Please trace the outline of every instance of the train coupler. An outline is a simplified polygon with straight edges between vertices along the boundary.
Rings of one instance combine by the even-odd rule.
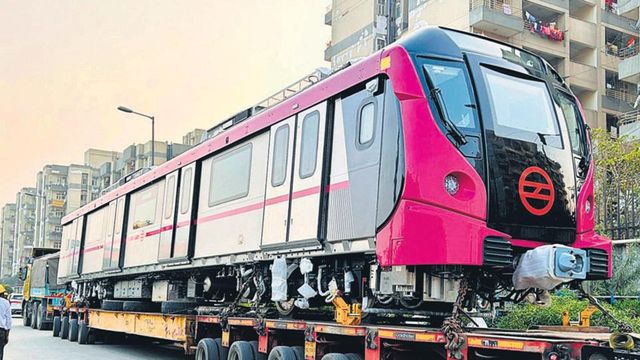
[[[352,304],[348,304],[343,298],[339,296],[335,296],[332,301],[332,302],[335,307],[335,318],[337,323],[343,325],[359,325],[362,320],[362,312],[361,305],[357,303]]]

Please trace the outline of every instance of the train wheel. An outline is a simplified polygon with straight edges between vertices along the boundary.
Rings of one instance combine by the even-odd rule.
[[[299,359],[296,354],[292,347],[284,346],[275,346],[271,351],[268,356],[268,360],[303,360],[304,358]]]
[[[196,352],[195,360],[226,360],[227,350],[223,347],[220,339],[203,338],[199,341]]]
[[[228,354],[228,360],[254,360],[254,356],[252,347],[249,342],[243,341],[236,341],[230,346]]]
[[[350,360],[347,356],[347,355],[339,353],[327,353],[329,354],[325,354],[321,359],[322,360]]]
[[[290,348],[294,351],[297,360],[305,360],[304,352],[304,348],[301,346],[294,346]]]
[[[122,311],[123,309],[123,301],[115,300],[102,300],[101,305],[101,309],[105,310],[114,311]]]
[[[61,317],[59,316],[55,316],[53,320],[53,325],[52,327],[53,331],[53,335],[54,337],[58,337],[60,336],[61,326]]]
[[[123,311],[140,312],[151,312],[155,311],[157,307],[155,303],[143,301],[124,301],[122,308]]]
[[[89,344],[89,328],[86,322],[86,321],[83,320],[79,322],[78,337],[78,343],[81,344]]]
[[[254,358],[256,360],[267,360],[267,355],[263,353],[259,352],[259,348],[258,341],[251,341],[249,342],[252,347]]]
[[[33,303],[31,307],[31,327],[32,329],[36,329],[38,325],[38,305],[37,303]]]
[[[78,340],[78,333],[79,327],[78,320],[79,319],[75,318],[69,321],[69,329],[68,340],[74,342]]]
[[[61,339],[67,339],[69,335],[69,317],[67,316],[63,316],[61,319],[61,328],[60,335]]]
[[[363,357],[361,355],[354,353],[348,353],[344,355],[350,360],[363,360]]]
[[[28,305],[25,303],[22,310],[22,316],[23,326],[29,327],[31,324],[30,310]]]
[[[161,305],[161,312],[164,314],[184,314],[192,312],[197,307],[197,303],[192,301],[164,301]]]
[[[287,301],[276,301],[275,304],[277,310],[281,316],[286,317],[291,316],[294,312],[296,308],[294,304],[295,299],[292,298]]]

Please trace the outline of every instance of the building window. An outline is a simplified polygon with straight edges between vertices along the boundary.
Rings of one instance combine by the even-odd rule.
[[[133,214],[132,229],[137,229],[151,225],[155,222],[156,216],[158,192],[158,183],[133,194],[131,199],[132,204]]]
[[[279,127],[276,131],[274,139],[274,145],[272,163],[272,170],[271,183],[274,188],[283,184],[286,178],[287,170],[289,135],[289,126],[287,123],[286,125]]]
[[[87,185],[88,183],[88,174],[84,173],[82,175],[82,185]]]
[[[315,173],[317,157],[320,115],[318,111],[315,111],[306,115],[303,121],[302,127],[301,142],[300,166],[299,175],[301,179],[307,178],[311,176]]]
[[[54,199],[59,200],[65,200],[65,193],[59,192],[55,192],[54,195]]]
[[[209,194],[209,206],[213,206],[247,196],[249,192],[251,166],[252,144],[250,143],[230,151],[217,158],[212,161]]]
[[[367,147],[372,143],[374,138],[375,132],[375,105],[373,102],[369,102],[360,108],[358,123],[358,141],[360,145]]]
[[[187,168],[184,172],[182,180],[182,185],[180,197],[181,205],[180,210],[181,214],[186,214],[189,209],[190,205],[191,195],[192,173],[192,168]]]

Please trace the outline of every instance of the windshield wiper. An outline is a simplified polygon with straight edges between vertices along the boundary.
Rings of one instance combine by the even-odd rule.
[[[446,129],[449,135],[451,135],[454,139],[459,145],[464,145],[468,142],[465,136],[454,123],[450,120],[446,106],[442,97],[442,93],[440,88],[436,87],[432,87],[430,94],[436,105],[441,118]]]

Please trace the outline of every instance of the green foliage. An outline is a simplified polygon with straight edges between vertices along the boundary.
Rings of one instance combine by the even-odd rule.
[[[553,295],[551,305],[544,307],[538,305],[526,304],[519,304],[503,314],[496,319],[495,325],[500,328],[521,330],[525,330],[536,325],[562,325],[562,312],[568,310],[572,321],[578,321],[580,311],[584,310],[588,304],[588,300],[578,300],[574,294],[566,292],[560,292],[560,295]],[[635,332],[640,331],[640,301],[636,300],[626,300],[617,302],[614,306],[603,302],[603,306],[615,317],[619,320],[632,326]],[[604,326],[616,329],[616,324],[608,318],[603,315],[600,311],[596,311],[591,318],[591,326]]]
[[[594,281],[590,283],[590,292],[595,295],[607,296],[611,295],[628,296],[635,296],[640,294],[640,289],[639,285],[640,277],[640,250],[636,244],[632,244],[627,246],[618,246],[614,247],[612,262],[613,262],[613,275],[611,279],[604,281]]]

